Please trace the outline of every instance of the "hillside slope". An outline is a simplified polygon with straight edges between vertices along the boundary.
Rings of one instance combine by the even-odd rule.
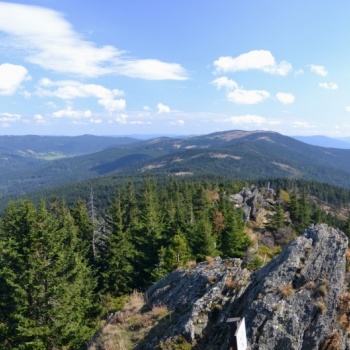
[[[256,272],[252,274],[242,266],[242,261],[238,259],[221,260],[220,258],[198,264],[194,267],[175,271],[168,275],[148,289],[146,293],[146,303],[142,308],[128,309],[128,315],[122,310],[113,315],[101,335],[93,341],[89,349],[106,349],[106,339],[119,345],[123,339],[117,337],[118,331],[130,317],[135,320],[143,314],[145,319],[152,311],[154,316],[163,307],[162,317],[148,332],[144,339],[139,341],[135,349],[188,349],[227,350],[229,342],[229,334],[226,322],[229,317],[245,317],[249,350],[297,349],[310,350],[323,349],[349,349],[349,340],[350,310],[349,306],[350,294],[347,290],[346,273],[346,255],[348,243],[347,237],[340,231],[324,225],[310,226],[304,233],[289,244],[278,257]]]
[[[180,176],[216,176],[254,180],[263,178],[268,179],[280,177],[299,178],[319,181],[346,188],[350,188],[350,150],[326,148],[309,145],[286,136],[274,132],[258,131],[228,131],[183,139],[159,138],[151,140],[131,143],[82,156],[51,161],[44,164],[34,163],[25,169],[14,169],[3,172],[0,181],[0,188],[2,195],[18,193],[27,193],[31,191],[108,175],[122,175],[128,177],[140,174],[156,174]],[[41,161],[34,158],[35,162]]]

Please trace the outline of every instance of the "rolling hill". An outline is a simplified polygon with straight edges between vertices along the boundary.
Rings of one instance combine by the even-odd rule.
[[[275,132],[261,131],[242,131],[236,130],[178,139],[164,137],[143,141],[132,141],[93,153],[51,161],[42,162],[35,158],[29,158],[38,162],[33,164],[29,167],[3,173],[0,182],[0,188],[2,195],[25,193],[54,186],[81,181],[102,176],[116,175],[125,177],[146,174],[171,174],[175,176],[220,176],[228,178],[255,179],[284,177],[314,180],[350,189],[350,150],[343,149],[325,148],[306,144],[293,138],[282,135]]]

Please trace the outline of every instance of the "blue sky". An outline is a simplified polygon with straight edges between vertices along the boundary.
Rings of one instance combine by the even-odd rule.
[[[85,133],[100,135],[156,134],[178,135],[199,134],[235,129],[248,130],[272,130],[288,135],[325,135],[333,137],[350,136],[350,23],[348,18],[350,1],[329,1],[223,0],[215,1],[171,0],[84,0],[36,0],[30,1],[0,1],[0,135],[36,134],[41,135],[80,135]]]

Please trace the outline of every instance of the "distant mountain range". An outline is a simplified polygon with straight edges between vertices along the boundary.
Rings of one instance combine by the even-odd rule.
[[[317,136],[293,136],[293,138],[308,144],[323,147],[333,148],[346,149],[350,149],[350,138],[337,138],[337,139],[324,136],[320,135],[315,135]]]
[[[148,140],[139,140],[127,137],[98,137],[88,135],[77,137],[6,136],[0,137],[0,190],[1,196],[12,194],[24,194],[32,191],[104,176],[123,176],[127,177],[148,174],[163,174],[175,176],[219,176],[227,178],[238,178],[247,180],[289,177],[313,180],[343,187],[350,188],[350,149],[327,148],[311,145],[291,137],[285,136],[275,132],[261,131],[245,131],[235,130],[182,138],[161,137]],[[329,138],[318,138],[325,143]]]

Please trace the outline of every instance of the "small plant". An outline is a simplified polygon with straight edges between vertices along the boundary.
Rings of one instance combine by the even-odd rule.
[[[196,261],[190,260],[190,262],[189,260],[187,264],[189,268],[192,268],[196,266],[197,265]]]
[[[327,308],[323,300],[319,300],[317,303],[317,307],[319,311],[323,314],[326,312],[327,312]]]
[[[340,322],[339,323],[346,332],[346,333],[350,333],[350,292],[345,292],[340,295],[339,301],[340,315],[338,322]]]
[[[215,283],[216,279],[217,281],[217,276],[213,275],[212,276],[208,276],[208,278],[207,279],[209,284],[211,284]]]
[[[213,257],[209,256],[208,257],[207,255],[206,260],[209,266],[210,264],[211,266],[214,265],[215,261]]]
[[[326,279],[321,279],[321,282],[317,289],[317,295],[321,297],[325,297],[328,293],[329,281]]]
[[[290,284],[283,286],[279,287],[279,290],[282,295],[283,300],[284,299],[287,298],[295,293],[295,289],[293,288],[292,284]]]
[[[226,281],[224,288],[226,289],[233,290],[237,288],[238,286],[238,281],[235,281],[231,279],[231,280]]]
[[[322,345],[321,350],[339,350],[341,347],[341,340],[340,335],[338,331],[334,331],[330,337],[326,339]]]
[[[311,281],[307,282],[304,286],[304,288],[310,290],[314,290],[316,287],[316,285],[314,281]]]

